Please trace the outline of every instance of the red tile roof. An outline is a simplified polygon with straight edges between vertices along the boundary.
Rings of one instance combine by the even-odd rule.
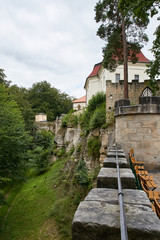
[[[145,57],[144,54],[140,51],[141,52],[137,54],[138,59],[138,63],[139,62],[149,63],[151,61]]]
[[[74,103],[85,103],[86,101],[86,96],[84,96],[80,98],[73,101],[71,102]]]
[[[97,75],[102,64],[102,62],[99,63],[94,65],[94,67],[92,71],[88,77],[87,78],[95,76],[97,76]],[[146,58],[142,52],[140,51],[141,52],[137,54],[138,60],[138,62],[149,63],[150,61],[150,60]]]
[[[102,63],[102,62],[99,63],[94,65],[94,67],[92,71],[88,77],[98,76],[97,75],[99,70]]]

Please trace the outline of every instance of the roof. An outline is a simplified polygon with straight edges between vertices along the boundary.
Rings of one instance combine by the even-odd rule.
[[[99,70],[102,64],[102,62],[99,63],[94,65],[94,67],[92,71],[88,77],[87,78],[93,77],[98,75]],[[138,62],[145,63],[149,63],[150,61],[150,60],[146,58],[142,52],[140,51],[141,52],[136,55],[138,58]]]
[[[80,98],[73,101],[71,102],[74,103],[85,103],[86,101],[86,96],[84,96]]]
[[[150,60],[146,58],[142,52],[140,51],[141,52],[136,55],[138,58],[138,62],[140,62],[149,63],[150,61]]]
[[[99,63],[94,65],[94,67],[92,71],[88,77],[98,76],[97,75],[99,70],[102,63],[102,62]]]

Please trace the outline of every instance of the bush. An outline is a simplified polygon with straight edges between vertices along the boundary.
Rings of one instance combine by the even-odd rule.
[[[90,181],[88,175],[88,173],[86,165],[83,159],[81,159],[78,163],[77,167],[76,168],[76,172],[75,177],[80,184],[83,185],[88,185]]]
[[[98,92],[97,94],[92,96],[92,97],[89,101],[87,109],[90,113],[94,111],[97,107],[101,106],[101,104],[106,103],[106,94],[102,92]]]
[[[37,146],[33,151],[32,149],[31,156],[31,160],[32,160],[37,172],[38,172],[38,174],[42,173],[47,170],[47,169],[49,166],[50,161],[49,157],[51,154],[51,150],[50,148],[44,149],[42,148],[44,147]]]
[[[100,155],[99,151],[101,144],[100,139],[99,141],[99,137],[93,137],[93,136],[89,138],[87,145],[87,151],[90,156],[100,157],[98,156]]]
[[[68,126],[70,126],[74,127],[78,125],[78,116],[76,115],[74,115],[74,110],[71,110],[69,113],[62,118],[62,127],[64,128]]]
[[[34,142],[36,146],[40,146],[44,148],[42,149],[52,148],[53,146],[53,134],[50,132],[44,131],[46,130],[43,130],[39,131],[36,133]]]
[[[90,130],[94,130],[96,128],[100,128],[106,121],[106,108],[104,107],[99,107],[101,108],[97,108],[94,112],[90,120],[89,126]]]
[[[88,134],[90,130],[96,128],[94,125],[99,127],[100,125],[101,127],[101,116],[98,120],[98,112],[97,114],[93,115],[97,108],[105,109],[106,107],[106,95],[102,92],[100,92],[95,95],[89,100],[88,106],[86,110],[83,114],[80,115],[80,124],[82,128],[83,129],[84,129],[87,134]],[[103,119],[102,124],[104,123],[104,111],[106,110],[102,110],[103,114],[99,111]],[[96,122],[100,122],[98,124]],[[94,118],[95,119],[91,119],[93,118]],[[92,120],[92,124],[91,122]]]

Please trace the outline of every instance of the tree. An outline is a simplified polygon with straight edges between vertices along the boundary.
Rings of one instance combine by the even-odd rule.
[[[128,60],[131,60],[134,64],[138,60],[136,55],[142,47],[142,43],[148,40],[146,34],[143,33],[142,28],[146,28],[146,23],[141,22],[137,21],[133,16],[132,12],[128,11],[128,13],[124,12],[119,9],[119,0],[99,0],[95,7],[96,16],[95,17],[96,22],[102,22],[102,25],[98,28],[97,35],[108,43],[106,45],[103,49],[103,56],[104,58],[103,63],[104,67],[112,71],[116,69],[117,65],[124,63],[124,98],[128,99]]]
[[[0,84],[6,84],[4,85],[9,86],[11,82],[12,81],[7,81],[6,78],[6,76],[4,72],[4,69],[0,69]]]
[[[28,99],[34,112],[34,114],[39,113],[46,113],[49,121],[53,121],[56,117],[56,116],[60,116],[63,113],[68,113],[72,108],[72,99],[67,94],[63,93],[62,93],[57,89],[53,87],[46,81],[41,81],[43,82],[33,84],[32,88],[29,89],[28,94]]]
[[[0,178],[7,178],[18,181],[22,180],[26,164],[27,156],[27,150],[31,141],[31,137],[29,135],[25,130],[24,120],[23,119],[20,111],[16,103],[10,95],[8,95],[6,87],[2,84],[0,84]]]
[[[152,90],[153,94],[154,95],[155,95],[157,90],[159,90],[159,88],[156,80],[160,75],[160,24],[157,28],[155,33],[156,37],[155,41],[153,43],[152,51],[154,55],[155,59],[156,60],[152,61],[151,62],[148,69],[147,68],[147,72],[148,74],[150,79],[149,84]]]
[[[33,130],[34,118],[35,116],[33,111],[31,107],[31,104],[28,99],[28,89],[21,87],[16,86],[18,85],[13,85],[8,88],[8,92],[15,100],[18,106],[22,113],[22,115],[24,119],[26,127],[26,131],[27,130],[31,132],[32,128]]]
[[[132,14],[134,18],[137,22],[142,23],[146,25],[148,25],[150,18],[157,14],[158,14],[158,9],[160,9],[160,1],[158,0],[149,0],[145,1],[141,0],[133,0],[130,2],[127,0],[120,0],[119,3],[119,8],[124,13],[122,14],[127,15],[129,10]],[[148,66],[148,68],[147,72],[149,76],[150,79],[149,84],[152,89],[153,94],[155,94],[158,89],[158,85],[156,79],[160,74],[160,24],[155,31],[156,38],[153,42],[152,52],[153,52],[155,60],[151,62]]]

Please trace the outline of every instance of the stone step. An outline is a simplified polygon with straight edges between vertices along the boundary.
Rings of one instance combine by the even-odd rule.
[[[110,168],[116,168],[117,164],[116,162],[116,158],[105,158],[103,162],[103,167]],[[129,166],[129,165],[126,158],[118,158],[119,162],[119,167],[122,168],[128,168]]]
[[[114,158],[113,157],[115,158],[116,156],[116,151],[109,151],[107,154],[108,159],[110,157]],[[117,152],[119,158],[126,158],[125,153],[123,152]]]
[[[117,172],[116,168],[101,168],[101,169],[98,175],[97,182],[97,187],[100,188],[109,188],[118,189],[118,183]],[[126,168],[120,168],[120,176],[123,190],[124,189],[134,189],[135,187],[135,179],[134,175],[131,170],[132,169]]]
[[[120,232],[120,221],[118,199],[118,190],[110,189],[103,189],[92,189],[91,191],[85,199],[85,201],[81,202],[74,216],[72,224],[72,240],[106,240],[110,239],[119,240],[121,239]],[[152,210],[151,207],[150,202],[147,196],[144,191],[136,190],[132,190],[127,189],[123,190],[124,196],[124,202],[126,218],[128,235],[128,240],[156,240],[160,239],[160,221]]]

